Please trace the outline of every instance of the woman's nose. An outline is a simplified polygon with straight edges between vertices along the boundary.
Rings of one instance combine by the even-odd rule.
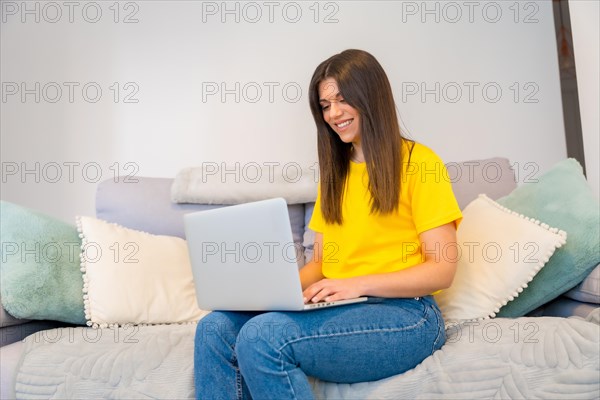
[[[342,114],[342,111],[336,102],[332,102],[331,104],[330,102],[330,118],[334,119]]]

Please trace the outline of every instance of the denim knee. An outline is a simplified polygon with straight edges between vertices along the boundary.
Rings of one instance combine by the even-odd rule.
[[[259,317],[255,317],[247,322],[241,329],[236,338],[235,346],[238,362],[241,370],[243,371],[245,366],[250,366],[256,363],[257,359],[266,353],[274,350],[270,346],[269,342],[265,339]]]
[[[200,344],[213,342],[215,340],[226,343],[233,347],[239,332],[240,327],[248,317],[228,312],[220,312],[216,311],[209,314],[199,321],[196,333],[196,347]]]
[[[260,344],[259,345],[258,340],[246,340],[244,333],[240,333],[236,341],[235,346],[235,351],[239,369],[243,373],[249,368],[255,367],[260,354],[264,352],[265,349],[259,349],[259,346],[265,346]]]
[[[283,314],[273,312],[259,315],[246,322],[240,330],[236,340],[235,346],[238,362],[241,370],[244,371],[244,366],[255,366],[259,362],[268,360],[272,362],[275,358],[280,359],[280,349],[285,341],[285,336],[280,328],[284,325],[287,320]]]

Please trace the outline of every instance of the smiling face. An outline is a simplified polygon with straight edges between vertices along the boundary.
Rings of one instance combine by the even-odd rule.
[[[342,141],[346,143],[351,143],[356,147],[360,147],[360,142],[361,138],[360,131],[360,117],[358,111],[354,108],[346,103],[344,99],[341,95],[336,80],[332,78],[328,78],[319,83],[319,98],[322,111],[325,122],[336,132]]]

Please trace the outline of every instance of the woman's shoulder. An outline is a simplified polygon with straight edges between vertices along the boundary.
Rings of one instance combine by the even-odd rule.
[[[403,140],[405,147],[403,148],[404,152],[403,159],[404,157],[405,162],[416,162],[441,161],[441,159],[435,151],[429,147],[421,143],[415,141],[409,140]]]

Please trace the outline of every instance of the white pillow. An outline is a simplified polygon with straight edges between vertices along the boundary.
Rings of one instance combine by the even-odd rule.
[[[525,217],[500,205],[483,194],[481,194],[463,210],[463,219],[457,230],[457,239],[460,249],[456,274],[451,287],[435,295],[447,325],[456,321],[488,319],[494,317],[501,307],[518,296],[560,246],[566,243],[566,233],[536,220]]]
[[[296,204],[310,202],[314,202],[317,196],[318,178],[317,171],[312,168],[303,168],[297,163],[286,163],[282,165],[275,163],[260,165],[254,162],[247,163],[240,167],[239,163],[227,167],[223,162],[220,166],[215,163],[210,162],[198,167],[189,167],[182,170],[176,175],[171,188],[171,200],[175,203],[221,204],[230,205],[258,201],[282,196],[288,204]]]
[[[89,217],[77,217],[77,226],[82,240],[81,267],[84,283],[84,307],[88,326],[105,328],[109,326],[132,324],[150,324],[175,323],[197,321],[208,313],[198,308],[186,240],[176,237],[154,235],[122,227],[116,224]]]

